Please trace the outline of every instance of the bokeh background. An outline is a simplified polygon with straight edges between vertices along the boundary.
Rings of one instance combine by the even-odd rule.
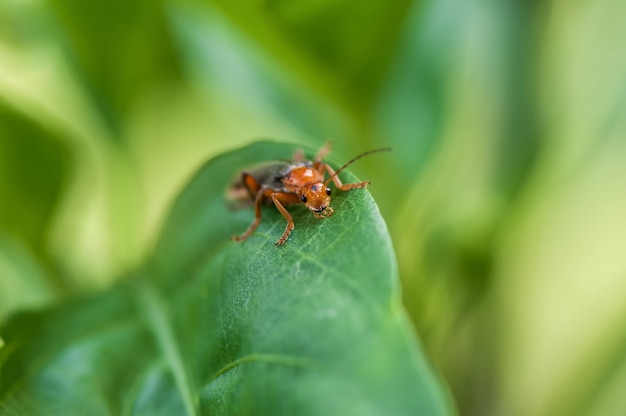
[[[626,180],[626,3],[622,0],[402,0],[390,1],[310,0],[95,0],[0,0],[0,322],[18,309],[37,308],[109,286],[140,263],[153,244],[169,204],[198,167],[210,157],[264,137],[316,148],[330,138],[334,144],[333,160],[340,163],[369,148],[393,145],[394,152],[363,159],[351,170],[372,182],[371,189],[389,226],[397,253],[405,303],[429,358],[449,387],[461,415],[626,415]]]

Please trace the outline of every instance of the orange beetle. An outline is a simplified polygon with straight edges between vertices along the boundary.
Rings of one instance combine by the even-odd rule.
[[[392,150],[388,148],[380,148],[364,152],[352,159],[335,172],[332,167],[323,161],[330,150],[330,144],[327,144],[318,151],[313,161],[305,160],[303,153],[299,150],[294,154],[293,161],[273,164],[250,172],[246,171],[242,172],[240,186],[244,186],[255,205],[255,219],[243,234],[231,237],[236,241],[244,241],[256,230],[261,220],[261,203],[265,200],[271,200],[275,206],[287,221],[287,225],[281,237],[276,241],[275,245],[281,245],[285,243],[295,226],[292,216],[286,209],[284,205],[302,203],[313,213],[316,218],[327,218],[334,212],[330,204],[331,189],[327,186],[331,179],[339,190],[346,191],[365,187],[371,182],[367,181],[348,184],[343,184],[338,176],[341,171],[357,160],[367,155],[378,152]],[[330,175],[328,179],[324,179],[326,172]]]

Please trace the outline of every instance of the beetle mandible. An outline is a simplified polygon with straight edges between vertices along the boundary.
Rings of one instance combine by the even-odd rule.
[[[374,153],[392,150],[388,148],[378,148],[361,153],[349,161],[336,171],[328,164],[323,161],[330,151],[330,143],[326,143],[317,153],[314,160],[306,160],[301,150],[296,151],[291,162],[281,162],[251,171],[243,171],[241,175],[241,185],[246,189],[249,197],[254,201],[255,213],[255,219],[244,233],[231,237],[236,241],[244,241],[256,230],[261,220],[261,205],[263,201],[271,201],[288,222],[282,236],[276,241],[275,246],[284,245],[295,226],[292,216],[284,206],[302,203],[311,211],[316,218],[326,218],[332,215],[334,211],[330,204],[331,189],[327,186],[331,180],[339,190],[346,191],[365,187],[371,182],[367,181],[343,184],[338,175],[342,171],[351,164],[363,157]],[[330,176],[324,179],[327,172]]]

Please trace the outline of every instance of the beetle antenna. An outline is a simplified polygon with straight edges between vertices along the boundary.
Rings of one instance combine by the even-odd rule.
[[[352,159],[346,163],[327,179],[324,184],[325,186],[336,176],[346,168],[353,163],[362,158],[368,155],[381,152],[391,151],[393,149],[390,147],[385,147],[381,148],[378,148],[366,151],[359,154]]]

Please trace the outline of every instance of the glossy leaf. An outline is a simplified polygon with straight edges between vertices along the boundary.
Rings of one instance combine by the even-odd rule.
[[[254,215],[251,209],[231,210],[225,199],[226,188],[241,169],[269,159],[290,157],[293,146],[262,142],[216,158],[203,167],[175,202],[152,257],[139,274],[105,293],[51,310],[15,316],[0,331],[4,344],[0,351],[0,414],[193,414],[310,415],[327,414],[358,415],[449,414],[449,405],[441,387],[425,361],[400,303],[395,259],[385,224],[367,190],[333,194],[334,216],[319,221],[302,207],[291,208],[297,227],[284,247],[274,246],[286,223],[276,210],[268,206],[258,230],[244,243],[234,243],[229,236],[244,231]],[[346,172],[343,180],[356,180]]]

